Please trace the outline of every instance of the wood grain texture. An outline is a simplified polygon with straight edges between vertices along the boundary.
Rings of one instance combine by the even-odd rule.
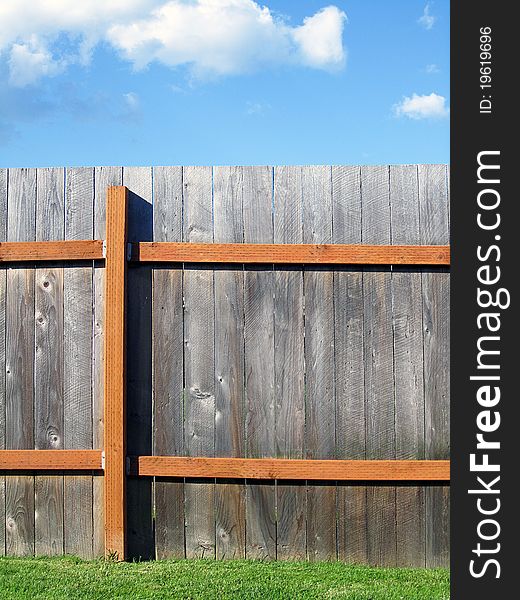
[[[91,260],[103,258],[103,240],[45,241],[41,241],[35,242],[0,242],[0,263],[5,262],[21,262],[75,260]],[[44,176],[45,171],[40,170],[41,175]]]
[[[213,269],[195,264],[184,270],[184,303],[185,417],[185,448],[188,455],[195,456],[214,456],[215,430],[214,295]],[[191,481],[185,485],[186,553],[187,558],[215,556],[215,500],[213,483]],[[207,167],[185,167],[183,171],[184,201],[184,241],[211,242],[213,237],[212,186],[212,169]]]
[[[422,299],[421,273],[406,267],[400,267],[392,272],[392,294],[394,345],[395,411],[396,459],[424,459],[424,393],[423,368]],[[401,566],[425,566],[425,533],[424,488],[411,486],[396,488],[396,508],[397,564]],[[415,244],[421,242],[419,220],[418,175],[416,165],[390,166],[390,191],[392,244]]]
[[[274,338],[273,295],[274,286],[272,266],[247,268],[244,277],[244,307],[246,434],[246,457],[273,456],[274,450],[275,415],[274,380]],[[246,554],[248,558],[274,559],[276,555],[276,534],[275,487],[273,482],[257,483],[248,482],[246,502]],[[245,243],[273,243],[272,205],[273,173],[271,167],[243,167],[243,218]]]
[[[35,338],[34,391],[35,449],[63,449],[63,268],[49,263],[35,270]],[[41,555],[62,554],[64,549],[63,514],[63,476],[35,476],[35,553]],[[60,168],[38,169],[37,180],[36,224],[36,241],[44,241],[64,238],[64,169]]]
[[[340,480],[349,481],[448,481],[450,476],[450,465],[448,460],[364,460],[276,459],[185,457],[157,456],[141,456],[132,458],[132,470],[142,476],[225,478],[247,478],[272,480],[276,479],[326,481]]]
[[[150,266],[143,265],[136,269],[131,268],[128,272],[127,337],[128,348],[139,348],[139,352],[129,352],[127,356],[128,367],[127,372],[127,429],[128,453],[152,454],[152,270]],[[130,479],[127,481],[128,529],[128,557],[134,559],[151,559],[154,555],[152,508],[152,482]],[[123,184],[129,188],[128,203],[128,242],[134,242],[138,240],[151,241],[153,236],[153,220],[152,197],[153,190],[152,169],[148,167],[124,167],[123,172]]]
[[[305,426],[304,349],[304,316],[303,271],[298,267],[290,269],[277,267],[274,271],[274,326],[275,412],[275,457],[303,458]],[[302,560],[306,559],[306,486],[300,483],[277,481],[277,559]],[[274,173],[274,240],[275,244],[299,243],[303,240],[302,176],[300,167],[276,167]]]
[[[132,250],[132,260],[140,262],[186,262],[248,264],[347,264],[355,265],[376,264],[386,265],[397,264],[428,265],[448,265],[450,261],[450,253],[449,246],[435,245],[426,246],[416,245],[401,245],[393,246],[387,245],[288,243],[279,244],[243,243],[188,243],[142,242],[135,245]]]
[[[334,346],[334,271],[321,267],[306,267],[304,274],[305,314],[306,437],[306,458],[322,459],[335,457],[335,411]],[[303,209],[303,239],[304,243],[327,244],[332,243],[332,196],[330,167],[303,167],[302,171]],[[336,558],[336,485],[309,485],[307,496],[307,555],[310,560],[328,560]]]
[[[387,267],[365,267],[363,278],[365,368],[365,395],[367,422],[367,459],[387,459],[395,457],[395,411],[394,388],[391,272]],[[367,489],[368,562],[373,565],[396,565],[396,523],[395,488],[372,486]],[[362,229],[363,243],[390,244],[389,167],[361,167],[362,216]]]
[[[83,470],[102,470],[102,450],[57,450],[33,449],[31,450],[0,450],[0,471],[10,471],[14,470],[23,471],[50,471]]]
[[[6,328],[6,430],[5,445],[6,449],[34,448],[34,298],[34,269],[29,268],[8,269],[7,276]],[[6,477],[6,555],[34,555],[34,476],[21,474]],[[7,241],[34,241],[36,232],[35,212],[36,208],[36,169],[10,169],[8,186]]]
[[[364,389],[363,320],[363,272],[358,268],[347,267],[334,272],[335,362],[336,416],[336,456],[340,459],[364,459],[366,455],[366,423]],[[337,490],[337,508],[338,558],[352,563],[367,563],[366,486],[351,486],[339,483]],[[350,243],[357,244],[362,241],[362,212],[360,167],[332,167],[333,243]]]
[[[6,406],[5,402],[6,350],[6,296],[7,272],[5,267],[0,266],[0,450],[5,449],[5,416]],[[0,169],[0,242],[5,241],[7,233],[7,217],[8,169]],[[0,476],[0,556],[5,555],[5,526],[6,522],[5,515],[5,477]]]
[[[105,288],[105,264],[94,263],[93,282],[93,321],[92,372],[92,431],[93,437],[92,444],[93,448],[103,448],[104,442],[104,328]],[[94,237],[98,239],[106,239],[106,207],[107,187],[114,185],[122,185],[122,167],[95,167],[94,172]],[[93,476],[93,554],[98,557],[104,555],[105,534],[104,529],[104,486],[103,477]]]
[[[93,440],[92,393],[93,293],[93,264],[72,263],[64,267],[64,319],[63,346],[64,358],[63,375],[64,379],[63,392],[64,448],[75,449],[91,449]],[[94,557],[93,540],[93,479],[89,474],[64,477],[64,552],[86,558]],[[72,240],[93,238],[94,210],[94,168],[68,168],[65,174],[65,240]],[[67,526],[74,521],[75,527]]]
[[[450,323],[449,302],[449,275],[447,271],[434,273],[426,271],[422,274],[423,298],[424,374],[425,396],[425,458],[448,458],[450,449],[449,428],[449,367],[450,363],[449,330]],[[449,204],[447,178],[448,173],[445,165],[419,165],[419,197],[421,236],[424,241],[434,240],[434,243],[449,243]],[[430,567],[437,566],[447,566],[449,562],[449,487],[433,486],[426,489],[426,565]]]
[[[215,455],[225,457],[243,457],[244,449],[244,275],[241,268],[230,269],[216,267],[214,273],[215,309],[214,337],[215,335]],[[216,558],[245,558],[246,525],[245,484],[236,482],[221,482],[215,487],[216,525]],[[240,167],[214,167],[214,238],[215,242],[238,243],[243,241],[244,233],[242,214],[243,173]]]
[[[107,242],[105,300],[104,396],[104,440],[105,462],[104,491],[105,539],[105,554],[115,556],[120,560],[125,560],[127,547],[126,532],[126,386],[126,287],[127,283],[126,268],[127,221],[128,207],[128,191],[126,187],[108,187],[106,210],[106,236]]]
[[[153,274],[153,351],[154,433],[153,454],[184,455],[183,398],[184,391],[183,374],[183,275],[181,266],[155,267]],[[185,553],[184,510],[184,483],[156,479],[154,487],[155,503],[155,545],[157,558],[183,558]],[[182,167],[155,167],[154,171],[153,236],[155,241],[173,241],[182,240],[182,194]]]

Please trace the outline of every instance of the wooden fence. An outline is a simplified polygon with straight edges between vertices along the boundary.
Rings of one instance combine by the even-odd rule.
[[[382,167],[186,167],[0,170],[0,362],[6,364],[0,375],[0,541],[0,554],[116,554],[120,557],[233,557],[333,559],[391,565],[447,565],[449,552],[449,192],[447,168],[441,164]]]

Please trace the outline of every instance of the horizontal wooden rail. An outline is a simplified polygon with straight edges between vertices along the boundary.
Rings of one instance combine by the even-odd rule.
[[[102,450],[0,450],[0,471],[8,471],[15,470],[28,471],[51,470],[103,470]]]
[[[450,265],[450,246],[444,246],[394,245],[301,244],[245,244],[240,243],[224,244],[177,242],[139,242],[132,247],[132,260],[143,262],[188,262],[211,263],[256,264],[317,264],[376,265]]]
[[[296,480],[361,481],[450,481],[450,461],[446,460],[325,460],[221,458],[156,456],[138,456],[130,460],[130,471],[132,475],[145,476],[211,478],[285,479]]]
[[[35,261],[88,260],[104,259],[103,246],[103,240],[70,240],[68,241],[15,242],[0,242],[0,263],[9,262]]]

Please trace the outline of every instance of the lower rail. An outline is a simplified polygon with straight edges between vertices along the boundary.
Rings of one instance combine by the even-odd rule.
[[[138,456],[130,459],[130,474],[141,476],[216,478],[274,479],[305,480],[366,481],[450,481],[450,460],[328,460],[276,459],[183,457],[161,456]]]
[[[0,471],[6,471],[21,470],[25,471],[68,470],[103,470],[103,454],[102,450],[0,450]]]

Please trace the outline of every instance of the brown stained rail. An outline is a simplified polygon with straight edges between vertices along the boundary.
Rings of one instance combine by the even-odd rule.
[[[104,258],[103,246],[104,244],[102,240],[70,240],[66,241],[19,242],[0,242],[0,263],[14,262],[51,261],[60,261],[95,260]]]
[[[170,242],[140,242],[132,246],[132,260],[139,262],[186,262],[209,263],[258,264],[327,264],[352,265],[450,265],[450,246],[394,245],[307,244],[256,244],[234,243],[220,244],[212,243]]]
[[[59,471],[68,470],[74,471],[79,470],[103,470],[103,465],[102,450],[39,450],[0,450],[0,471],[34,471],[57,470]]]
[[[331,460],[275,459],[183,457],[161,456],[138,456],[131,460],[131,473],[140,476],[214,478],[280,479],[299,480],[376,481],[450,481],[450,461],[446,460],[343,460],[337,459]]]

